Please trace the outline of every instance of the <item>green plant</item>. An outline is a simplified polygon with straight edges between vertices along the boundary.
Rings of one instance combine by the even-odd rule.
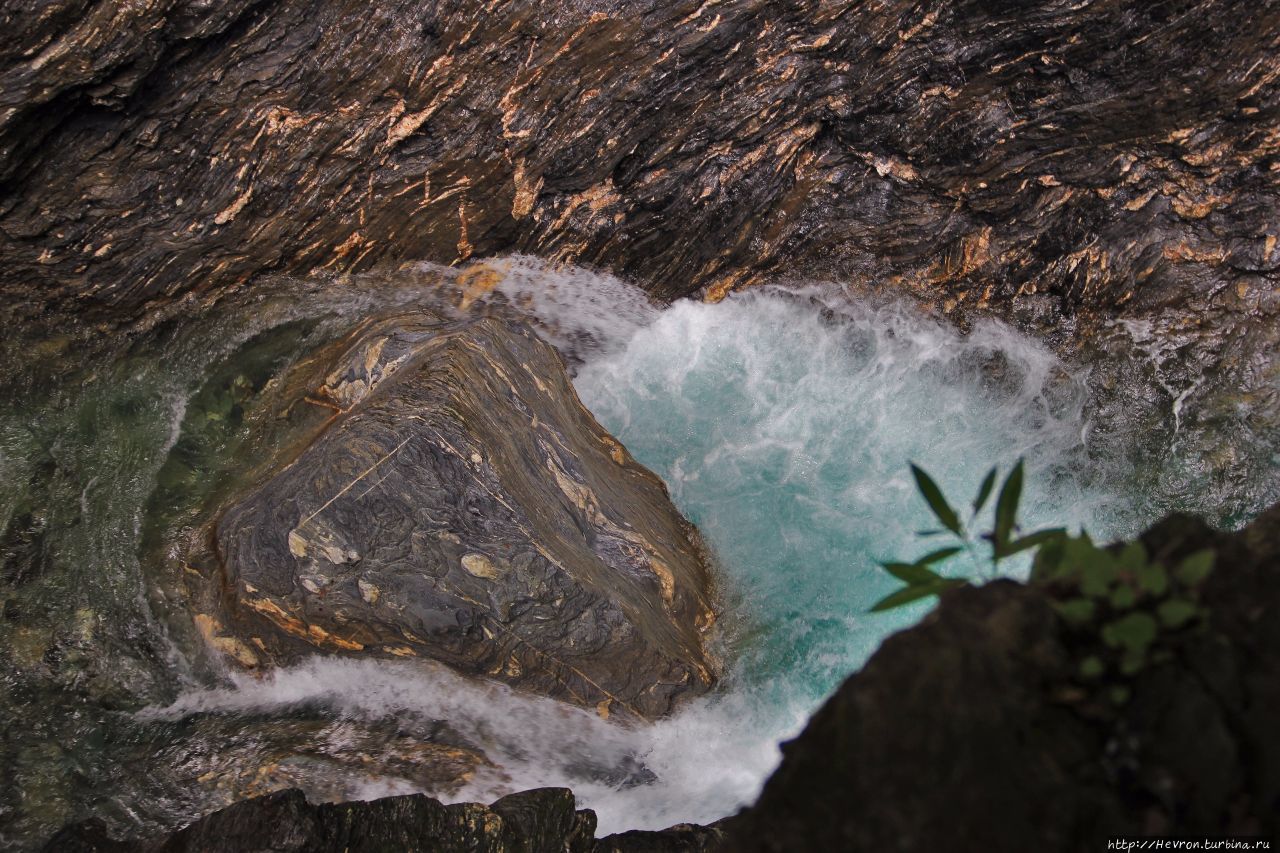
[[[941,576],[935,568],[960,553],[967,552],[979,563],[977,543],[970,529],[977,520],[992,494],[998,474],[998,468],[992,468],[981,481],[967,524],[949,503],[934,480],[919,466],[912,464],[911,469],[917,488],[942,528],[919,532],[922,537],[950,534],[959,544],[933,550],[911,563],[897,561],[882,563],[883,568],[907,586],[885,597],[872,607],[872,612],[889,610],[968,582],[965,578]],[[1017,517],[1024,479],[1024,464],[1020,458],[1004,480],[996,500],[992,528],[979,537],[990,545],[992,574],[997,570],[1000,561],[1065,536],[1064,528],[1052,528],[1021,535]]]
[[[1035,552],[1030,582],[1046,589],[1058,614],[1076,636],[1075,648],[1081,649],[1075,676],[1079,681],[1104,687],[1113,702],[1124,703],[1129,691],[1125,680],[1141,671],[1150,662],[1169,655],[1174,637],[1205,622],[1208,615],[1200,603],[1200,586],[1212,571],[1215,555],[1210,549],[1193,553],[1170,568],[1151,558],[1141,540],[1100,548],[1084,531],[1071,536],[1061,526],[1023,534],[1017,518],[1024,477],[1023,461],[1019,460],[1004,480],[994,509],[992,529],[979,537],[990,545],[992,574],[1002,560],[1030,550]],[[966,578],[941,576],[936,568],[961,552],[968,552],[980,563],[971,529],[992,494],[998,471],[993,467],[981,483],[966,525],[930,476],[916,465],[910,466],[920,493],[943,528],[919,533],[925,537],[950,534],[959,544],[931,551],[914,562],[886,562],[883,569],[906,585],[878,602],[871,611],[886,611],[969,582]]]
[[[1202,624],[1208,615],[1200,602],[1200,586],[1213,569],[1214,551],[1204,550],[1191,554],[1170,568],[1151,558],[1141,540],[1105,548],[1096,546],[1085,533],[1048,544],[1037,553],[1031,576],[1031,582],[1048,588],[1057,611],[1088,651],[1081,659],[1078,674],[1082,681],[1095,681],[1106,675],[1133,676],[1153,661],[1168,656],[1171,637]]]

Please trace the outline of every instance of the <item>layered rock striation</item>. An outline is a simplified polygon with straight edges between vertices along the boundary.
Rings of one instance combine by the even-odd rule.
[[[224,610],[203,616],[211,642],[241,664],[257,666],[315,652],[435,659],[463,673],[485,676],[600,711],[650,719],[669,712],[679,697],[704,692],[715,680],[715,665],[704,648],[703,635],[713,622],[711,570],[696,531],[671,504],[664,485],[599,426],[577,399],[558,354],[524,325],[492,318],[452,322],[434,314],[416,313],[370,321],[348,338],[332,362],[326,353],[314,359],[326,376],[318,389],[285,377],[282,405],[330,409],[332,416],[300,452],[271,460],[259,485],[237,498],[220,516],[213,536],[219,572]]]
[[[1214,0],[1154,4],[1132,0],[1045,3],[696,0],[539,4],[384,0],[372,6],[339,0],[241,0],[213,5],[187,0],[135,4],[9,1],[0,10],[7,37],[0,58],[0,292],[30,312],[58,303],[116,318],[153,313],[185,294],[215,294],[251,282],[263,271],[355,270],[402,258],[447,262],[512,250],[610,267],[666,297],[707,289],[713,295],[769,276],[815,276],[897,287],[952,308],[993,307],[1045,328],[1086,331],[1114,317],[1156,315],[1169,305],[1195,310],[1212,329],[1273,313],[1280,249],[1273,216],[1280,207],[1280,10],[1275,3]]]

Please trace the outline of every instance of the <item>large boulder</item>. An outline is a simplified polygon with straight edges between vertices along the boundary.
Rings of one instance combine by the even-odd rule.
[[[333,409],[332,421],[299,453],[226,510],[217,524],[215,539],[231,601],[230,614],[203,614],[213,644],[247,666],[312,652],[433,658],[467,674],[490,676],[520,687],[612,714],[649,718],[665,714],[681,695],[703,693],[715,680],[715,666],[703,646],[703,633],[713,622],[711,572],[697,533],[672,505],[662,481],[635,461],[580,405],[558,354],[523,324],[491,318],[457,321],[422,313],[376,320],[352,337],[317,389],[296,382],[298,396]]]

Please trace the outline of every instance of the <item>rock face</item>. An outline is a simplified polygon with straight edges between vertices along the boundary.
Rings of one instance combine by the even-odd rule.
[[[780,273],[854,279],[933,295],[949,306],[997,306],[1052,330],[1186,306],[1214,329],[1276,314],[1280,130],[1280,13],[1274,3],[1219,0],[1154,4],[1133,0],[1028,4],[982,0],[858,3],[835,0],[645,0],[560,4],[417,0],[242,0],[216,4],[183,0],[128,4],[8,1],[0,9],[6,40],[0,52],[0,288],[9,302],[37,311],[55,303],[104,307],[113,318],[157,311],[182,293],[216,292],[248,282],[264,270],[358,269],[403,258],[446,261],[512,250],[608,266],[667,296],[709,287],[714,293]]]
[[[100,827],[89,823],[68,828],[48,843],[46,850],[73,853],[107,853],[114,850],[147,850],[155,853],[280,851],[305,851],[342,853],[346,851],[434,851],[443,849],[537,853],[548,850],[562,850],[568,853],[591,853],[596,820],[591,810],[576,811],[572,793],[565,789],[541,789],[507,796],[488,806],[470,803],[447,806],[421,795],[386,798],[370,803],[310,805],[298,790],[286,791],[237,804],[208,816],[162,840],[150,843],[112,841]]]
[[[248,666],[317,651],[436,659],[464,673],[488,676],[600,711],[649,718],[667,713],[680,695],[704,692],[716,676],[701,639],[713,620],[710,573],[697,534],[670,503],[664,485],[600,427],[578,401],[557,353],[526,326],[491,318],[453,323],[427,313],[373,321],[357,334],[309,400],[337,410],[331,422],[299,455],[227,510],[216,526],[216,544],[233,604],[232,637],[210,628],[213,644]]]
[[[335,805],[310,805],[296,789],[243,802],[208,816],[170,836],[150,843],[112,840],[100,822],[90,821],[65,828],[44,847],[50,853],[114,853],[133,850],[155,853],[252,853],[263,850],[275,853],[433,853],[444,850],[465,850],[480,853],[696,853],[711,850],[722,836],[716,828],[678,827],[659,832],[626,833],[595,840],[596,815],[590,810],[575,810],[574,794],[566,789],[546,788],[509,795],[487,806],[469,802],[446,806],[422,794]]]
[[[1072,684],[1078,653],[1043,589],[1004,581],[947,593],[938,609],[919,626],[888,639],[863,670],[849,679],[790,744],[756,805],[732,821],[726,849],[735,851],[980,849],[1001,851],[1098,849],[1108,836],[1222,833],[1280,835],[1280,741],[1274,721],[1280,702],[1280,509],[1278,505],[1239,534],[1221,534],[1190,517],[1173,517],[1142,536],[1150,554],[1169,565],[1205,547],[1217,551],[1217,565],[1202,591],[1211,615],[1208,630],[1188,637],[1169,661],[1143,671],[1132,684],[1132,696],[1119,713],[1099,713]]]
[[[1054,0],[1038,4],[985,0],[784,0],[594,0],[570,3],[313,0],[159,0],[135,4],[6,0],[0,17],[0,305],[21,321],[94,342],[85,320],[153,324],[238,288],[270,289],[270,275],[391,268],[404,260],[457,261],[512,252],[605,267],[664,297],[703,292],[710,298],[763,279],[818,278],[915,297],[961,320],[991,311],[1050,338],[1062,354],[1110,365],[1094,376],[1101,432],[1139,408],[1146,432],[1185,432],[1212,484],[1264,480],[1269,458],[1212,453],[1218,430],[1280,435],[1280,398],[1274,382],[1280,331],[1280,10],[1272,0]],[[1239,521],[1243,507],[1215,498],[1192,509]],[[1280,495],[1269,477],[1256,506]]]

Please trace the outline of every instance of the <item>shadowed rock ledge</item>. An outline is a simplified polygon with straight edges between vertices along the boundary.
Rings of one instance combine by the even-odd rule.
[[[310,805],[299,791],[287,791],[244,802],[215,813],[167,837],[153,842],[114,841],[99,822],[90,821],[63,829],[45,848],[50,853],[253,853],[260,851],[279,853],[432,853],[439,851],[473,851],[477,853],[695,853],[711,850],[722,836],[717,828],[676,827],[660,832],[630,832],[595,840],[596,816],[589,810],[575,811],[574,795],[566,789],[548,788],[512,794],[488,806],[472,803],[445,805],[422,795],[388,798],[366,803]]]

